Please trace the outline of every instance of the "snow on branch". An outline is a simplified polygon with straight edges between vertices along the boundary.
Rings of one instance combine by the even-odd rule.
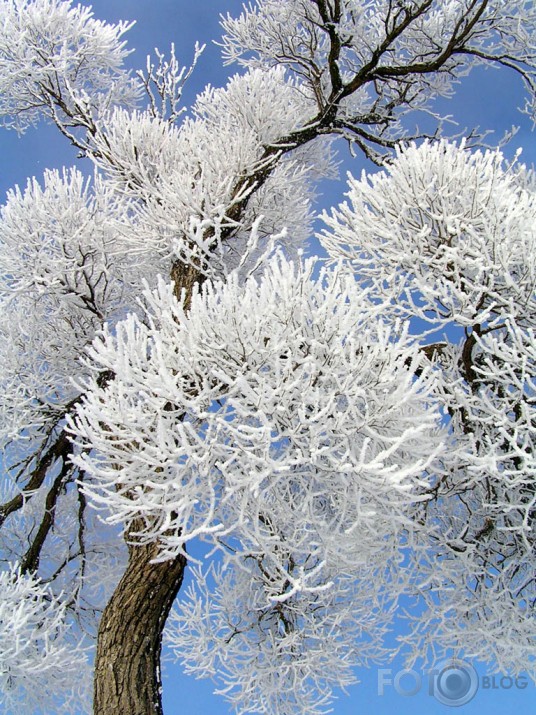
[[[332,258],[346,260],[371,288],[376,297],[384,296],[394,312],[407,318],[416,316],[437,328],[455,322],[465,328],[475,325],[500,326],[508,315],[522,321],[533,321],[536,278],[536,195],[532,186],[531,173],[520,163],[508,164],[500,151],[471,151],[463,143],[443,142],[411,144],[397,150],[396,156],[381,172],[349,181],[349,201],[323,218],[328,227],[319,237]]]
[[[473,67],[481,65],[506,67],[522,76],[528,90],[525,111],[534,116],[536,49],[535,43],[536,9],[524,0],[509,1],[507,13],[501,0],[456,0],[438,3],[427,0],[404,2],[381,0],[373,2],[357,2],[346,0],[330,4],[320,0],[261,0],[253,5],[246,6],[239,17],[226,16],[221,19],[224,32],[222,43],[224,60],[250,67],[285,66],[300,80],[304,88],[317,104],[319,121],[332,116],[336,107],[338,116],[333,126],[374,160],[379,162],[386,149],[408,134],[408,124],[401,119],[414,109],[437,118],[432,101],[438,96],[452,97],[456,83]]]
[[[462,144],[443,142],[403,147],[381,173],[350,180],[349,201],[323,217],[328,227],[320,237],[333,259],[342,260],[368,285],[383,314],[411,319],[425,342],[426,334],[444,330],[444,343],[428,352],[440,372],[437,394],[452,441],[422,514],[428,548],[415,550],[412,560],[420,576],[420,589],[429,609],[417,617],[412,636],[404,639],[414,647],[414,658],[456,647],[505,671],[519,672],[526,668],[534,676],[534,630],[536,519],[535,482],[536,386],[536,197],[533,174],[516,161],[508,164],[499,151],[471,152]]]
[[[260,505],[274,489],[286,495],[288,511],[297,527],[300,518],[330,532],[320,551],[336,550],[338,559],[352,559],[353,535],[359,533],[361,555],[380,548],[377,536],[408,525],[404,512],[428,484],[424,475],[439,445],[435,410],[428,403],[433,378],[425,368],[416,382],[409,367],[420,358],[403,331],[385,327],[355,283],[325,272],[318,281],[310,281],[311,264],[302,271],[278,259],[258,283],[250,280],[243,288],[234,277],[194,295],[188,317],[172,295],[171,288],[161,284],[157,292],[145,294],[147,316],[142,321],[133,315],[95,341],[90,351],[95,375],[85,387],[85,395],[71,426],[82,451],[76,461],[91,477],[83,487],[91,501],[107,510],[107,520],[128,522],[139,515],[147,519],[141,540],[160,540],[164,559],[182,551],[183,544],[197,534],[225,534],[239,528],[244,540],[271,539],[259,520]],[[97,373],[110,368],[116,376],[106,387],[99,387]],[[326,490],[327,504],[313,496]],[[336,547],[333,538],[335,530],[342,540]]]
[[[0,704],[7,715],[30,715],[36,711],[71,713],[90,712],[91,679],[86,649],[72,638],[66,619],[66,605],[33,575],[21,575],[18,566],[14,565],[0,573],[0,649],[2,656],[0,667]]]
[[[114,26],[94,19],[90,8],[79,5],[72,8],[72,2],[61,0],[3,0],[0,4],[0,21],[2,28],[0,39],[0,112],[6,126],[22,131],[44,114],[62,126],[74,128],[78,126],[91,129],[95,120],[114,106],[120,104],[131,105],[139,96],[139,87],[122,65],[129,52],[122,37],[132,27],[132,23],[121,22]]]

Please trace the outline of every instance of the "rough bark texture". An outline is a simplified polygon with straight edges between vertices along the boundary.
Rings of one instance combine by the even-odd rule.
[[[170,610],[182,584],[186,561],[183,556],[161,563],[153,563],[159,552],[158,544],[136,545],[134,534],[143,531],[143,524],[133,521],[126,536],[129,547],[129,560],[125,572],[104,611],[99,627],[94,678],[94,715],[162,715],[160,659],[163,630]],[[184,300],[185,310],[189,308],[195,283],[200,281],[200,275],[194,268],[176,261],[171,268],[171,278],[175,284],[175,292],[178,298]]]
[[[186,562],[184,556],[162,563],[150,563],[157,553],[157,546],[152,545],[130,545],[128,566],[103,614],[99,629],[95,666],[94,715],[162,715],[161,698],[160,657],[163,628],[173,602],[181,586]]]
[[[204,278],[194,266],[185,264],[180,261],[175,261],[172,266],[170,273],[170,277],[174,285],[174,292],[178,300],[183,302],[184,308],[187,313],[189,309],[194,286],[203,282]]]

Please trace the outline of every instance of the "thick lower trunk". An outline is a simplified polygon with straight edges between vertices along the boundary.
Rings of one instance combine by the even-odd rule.
[[[94,687],[94,715],[162,715],[160,661],[162,634],[170,609],[182,583],[186,561],[183,556],[161,563],[150,562],[158,555],[158,544],[138,545],[130,544],[128,566],[104,611],[99,627],[95,664]],[[175,295],[184,301],[184,308],[188,311],[195,284],[203,280],[198,271],[192,266],[175,261],[171,270],[171,278],[175,285]],[[134,522],[130,528],[131,535],[143,530],[143,524]]]
[[[169,611],[182,583],[186,560],[182,557],[162,563],[150,563],[158,551],[154,545],[142,546],[131,546],[128,566],[103,614],[99,628],[95,666],[94,695],[94,715],[162,715],[161,698],[160,660],[162,633]]]

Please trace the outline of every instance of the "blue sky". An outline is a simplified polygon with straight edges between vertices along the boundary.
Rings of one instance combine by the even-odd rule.
[[[218,86],[225,82],[225,77],[239,69],[222,66],[218,47],[212,43],[220,34],[218,19],[220,13],[237,14],[242,4],[235,0],[106,0],[97,0],[92,3],[96,16],[104,20],[134,19],[138,22],[129,34],[129,45],[137,51],[130,58],[134,67],[144,66],[146,55],[157,46],[164,52],[174,41],[178,58],[186,64],[191,60],[194,41],[207,42],[207,47],[184,96],[187,103],[208,83]],[[521,125],[521,130],[506,152],[511,156],[520,145],[524,148],[522,157],[527,164],[536,163],[536,137],[530,132],[530,121],[515,109],[522,102],[522,86],[517,77],[505,72],[482,71],[464,82],[455,98],[444,105],[445,110],[457,118],[461,128],[479,125],[481,129],[494,129],[497,137],[513,125]],[[0,131],[0,149],[2,160],[0,171],[0,201],[4,201],[5,191],[16,184],[24,185],[29,176],[41,176],[44,169],[74,164],[77,156],[53,127],[41,127],[29,131],[20,139],[14,132]],[[452,712],[452,708],[442,705],[429,695],[425,685],[416,696],[404,697],[396,693],[393,687],[387,686],[384,695],[378,696],[378,674],[375,668],[358,674],[362,684],[349,689],[349,696],[342,696],[334,705],[334,715],[358,714],[423,713],[430,715]],[[211,681],[196,681],[181,675],[177,667],[165,666],[164,709],[166,715],[200,714],[222,715],[229,711],[225,701],[213,695]],[[465,715],[485,712],[489,714],[532,710],[536,705],[536,692],[533,684],[525,688],[481,688],[472,702],[458,709]],[[319,209],[340,201],[345,189],[344,182],[325,182],[322,188],[323,195]],[[344,159],[341,174],[349,170],[358,175],[366,164],[360,159],[352,159],[345,155],[345,147],[341,145],[341,155]],[[399,661],[393,665],[393,677],[401,666]]]

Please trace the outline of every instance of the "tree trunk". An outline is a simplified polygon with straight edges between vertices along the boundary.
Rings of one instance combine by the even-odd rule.
[[[158,554],[158,544],[137,545],[127,532],[129,555],[127,568],[104,611],[99,627],[94,678],[94,715],[162,715],[160,658],[163,629],[174,600],[182,584],[186,560],[183,556],[161,563],[150,563]],[[171,279],[175,282],[175,295],[184,301],[185,311],[189,310],[193,290],[196,283],[202,281],[202,277],[194,267],[175,260],[171,270]],[[129,529],[130,535],[143,530],[143,524],[134,520]]]
[[[150,563],[158,552],[157,545],[130,545],[128,566],[111,599],[105,608],[99,628],[95,665],[94,688],[94,715],[162,715],[161,694],[160,660],[162,633],[170,609],[182,583],[186,560],[181,556],[163,563]]]

